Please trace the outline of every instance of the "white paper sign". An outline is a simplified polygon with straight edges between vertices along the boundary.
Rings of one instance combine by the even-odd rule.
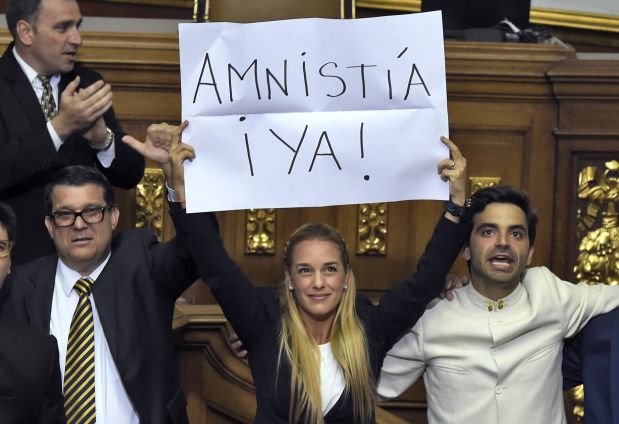
[[[304,19],[248,24],[212,23],[179,24],[183,118],[191,121],[182,138],[196,149],[196,159],[186,166],[187,209],[191,212],[260,208],[319,206],[420,199],[447,199],[449,187],[437,176],[435,164],[449,154],[438,138],[448,132],[443,36],[440,12],[352,20]]]

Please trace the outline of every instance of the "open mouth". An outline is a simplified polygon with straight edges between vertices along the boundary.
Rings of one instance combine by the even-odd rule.
[[[514,269],[514,262],[510,256],[501,254],[497,255],[493,256],[489,259],[490,264],[499,272],[508,272]]]

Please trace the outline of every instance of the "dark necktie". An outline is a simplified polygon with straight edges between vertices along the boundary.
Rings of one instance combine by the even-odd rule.
[[[52,92],[52,88],[50,82],[50,77],[45,75],[38,75],[38,79],[42,82],[43,88],[43,93],[41,99],[41,105],[46,121],[50,121],[52,119],[56,116],[56,107],[53,96]]]
[[[89,297],[94,281],[89,278],[80,278],[73,287],[79,295],[79,300],[72,318],[67,347],[67,352],[65,366],[64,389],[64,405],[68,424],[76,424],[95,423],[96,419],[95,400],[95,361],[94,324],[92,307]]]

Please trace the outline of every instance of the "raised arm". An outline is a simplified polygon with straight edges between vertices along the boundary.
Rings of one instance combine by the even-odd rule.
[[[216,217],[213,213],[197,213],[187,214],[183,211],[184,216],[176,221],[177,236],[183,241],[191,253],[193,259],[204,282],[208,284],[224,313],[249,351],[254,343],[268,326],[265,322],[266,317],[265,306],[262,300],[268,295],[254,287],[228,254],[219,235]],[[195,159],[195,153],[192,147],[182,142],[181,135],[183,129],[187,126],[186,121],[175,131],[169,153],[169,172],[168,185],[174,189],[180,200],[185,201],[184,161]]]
[[[431,239],[418,263],[416,272],[409,278],[397,287],[384,295],[379,305],[369,310],[370,318],[368,324],[371,332],[381,338],[384,343],[385,352],[394,344],[405,331],[413,326],[422,315],[428,303],[440,294],[448,272],[459,253],[462,245],[469,233],[469,225],[460,223],[460,218],[446,211],[438,222]],[[466,160],[456,145],[447,138],[440,139],[450,150],[451,158],[440,161],[437,167],[440,177],[445,181],[449,181],[451,201],[462,208],[465,204]]]

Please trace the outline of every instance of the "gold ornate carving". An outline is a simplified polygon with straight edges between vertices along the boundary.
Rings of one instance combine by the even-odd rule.
[[[579,385],[569,390],[569,394],[573,400],[574,404],[573,403],[572,413],[576,420],[580,422],[584,420],[585,411],[584,410],[584,385]]]
[[[164,198],[165,189],[164,188],[165,181],[162,169],[147,168],[142,179],[136,188],[135,195],[136,211],[135,228],[148,228],[155,232],[159,240],[162,240],[163,234]]]
[[[580,172],[579,177],[578,197],[588,202],[585,212],[580,208],[577,209],[577,237],[581,240],[578,249],[579,253],[574,270],[577,280],[586,282],[590,284],[603,283],[610,285],[619,285],[619,236],[617,202],[619,201],[619,161],[613,160],[605,163],[604,168],[600,169],[596,166],[587,166]],[[584,386],[578,386],[570,392],[575,404],[573,411],[574,416],[581,422],[584,417]]]
[[[485,188],[500,185],[501,183],[501,177],[468,177],[471,185],[471,194],[483,188]]]
[[[362,204],[358,205],[357,240],[357,246],[356,253],[360,255],[386,255],[387,245],[387,233],[388,203],[375,203],[373,204]]]
[[[577,237],[581,240],[578,248],[579,254],[574,268],[574,272],[578,281],[584,281],[591,284],[600,283],[619,285],[619,236],[617,204],[619,200],[619,162],[614,160],[605,163],[605,169],[600,169],[596,166],[587,166],[580,172],[579,177],[578,197],[588,202],[586,211],[577,208]]]
[[[245,254],[268,255],[275,255],[275,233],[276,209],[250,209],[246,211],[246,237]]]

